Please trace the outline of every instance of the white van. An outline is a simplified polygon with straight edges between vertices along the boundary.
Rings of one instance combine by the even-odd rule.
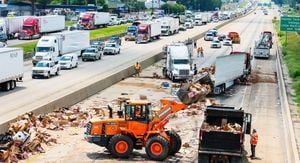
[[[78,65],[78,54],[76,53],[68,53],[70,54],[66,54],[61,57],[60,56],[59,64],[61,69],[71,69],[75,67],[75,69]]]

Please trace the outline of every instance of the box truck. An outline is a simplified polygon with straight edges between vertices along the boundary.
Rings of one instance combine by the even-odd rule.
[[[202,24],[206,24],[210,22],[210,14],[208,13],[202,13],[201,16]]]
[[[155,39],[159,39],[161,34],[161,26],[160,22],[156,22],[149,21],[145,22],[141,22],[138,27],[138,34],[137,38],[136,43],[144,43],[149,42]]]
[[[105,27],[109,24],[110,18],[110,14],[107,12],[85,12],[87,13],[83,13],[80,17],[79,23],[83,29],[93,29],[101,27],[99,26]]]
[[[18,34],[22,29],[24,19],[28,18],[28,16],[17,16],[19,17],[15,17],[1,18],[0,21],[0,41],[5,42],[9,39],[11,39],[16,38],[16,34]]]
[[[29,17],[24,20],[22,29],[20,33],[18,38],[21,39],[29,39],[40,38],[43,33],[49,33],[54,32],[61,31],[65,29],[65,16],[57,15],[52,15],[48,16],[30,17]]]
[[[202,25],[202,14],[201,13],[197,13],[196,15],[195,13],[195,21],[194,22],[196,26]]]
[[[0,63],[1,67],[0,76],[0,88],[5,91],[13,90],[16,86],[16,82],[22,80],[24,70],[23,55],[23,50],[19,48],[0,48]]]
[[[35,55],[32,59],[33,64],[35,65],[38,61],[45,60],[52,60],[56,62],[57,64],[59,57],[65,54],[77,52],[79,56],[81,53],[81,51],[89,47],[90,47],[89,35],[89,31],[64,31],[66,32],[54,33],[52,34],[47,36],[43,36],[38,42],[35,49]]]
[[[165,17],[160,19],[161,25],[161,35],[171,35],[179,32],[179,19],[174,18],[170,17]]]

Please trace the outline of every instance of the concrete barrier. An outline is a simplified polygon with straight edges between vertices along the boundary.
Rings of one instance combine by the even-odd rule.
[[[32,109],[34,113],[39,114],[49,113],[57,108],[62,107],[68,107],[73,105],[95,94],[128,77],[132,76],[135,72],[133,65],[136,61],[132,61],[132,63],[128,63],[125,68],[117,71],[113,70],[105,75],[100,77],[95,78],[91,84],[87,84],[83,87],[73,91],[53,100],[50,100],[48,103]],[[147,55],[148,57],[143,58],[140,62],[143,68],[147,68],[156,62],[162,59],[164,53],[158,52],[160,53]],[[218,29],[230,23],[251,13],[250,11],[248,14],[232,19],[221,24],[216,27]],[[14,120],[8,120],[4,123],[0,124],[0,133],[6,132],[9,122]],[[193,40],[197,40],[204,36],[205,32],[204,32],[192,37]]]

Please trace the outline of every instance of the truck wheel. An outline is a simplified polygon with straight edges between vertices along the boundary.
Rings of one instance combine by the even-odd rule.
[[[48,78],[50,78],[51,74],[50,76],[50,72],[48,72],[47,77]]]
[[[156,161],[162,161],[166,159],[169,153],[169,144],[167,140],[163,137],[159,135],[158,136],[154,136],[149,139],[146,144],[146,152],[149,158]]]
[[[108,150],[112,153],[113,156],[121,158],[126,158],[130,156],[133,150],[133,142],[131,138],[125,135],[119,134],[114,136],[110,139],[108,146]]]
[[[6,86],[2,89],[5,91],[9,91],[11,87],[11,85],[10,81],[8,81],[3,85]]]
[[[170,149],[169,153],[170,155],[174,155],[180,150],[182,143],[182,141],[180,137],[176,132],[172,131],[166,131],[167,135],[170,136]]]
[[[241,157],[232,157],[230,161],[230,163],[242,163],[242,161],[243,161]]]
[[[199,154],[198,157],[198,162],[201,163],[209,163],[209,156],[205,154]]]
[[[59,74],[59,70],[57,70],[55,74],[57,77]]]
[[[16,86],[16,81],[15,80],[11,80],[10,83],[10,90],[13,90]]]

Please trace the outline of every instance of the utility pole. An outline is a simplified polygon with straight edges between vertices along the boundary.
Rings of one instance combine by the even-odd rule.
[[[152,1],[152,8],[151,15],[153,15],[154,11],[154,0],[150,0]]]

